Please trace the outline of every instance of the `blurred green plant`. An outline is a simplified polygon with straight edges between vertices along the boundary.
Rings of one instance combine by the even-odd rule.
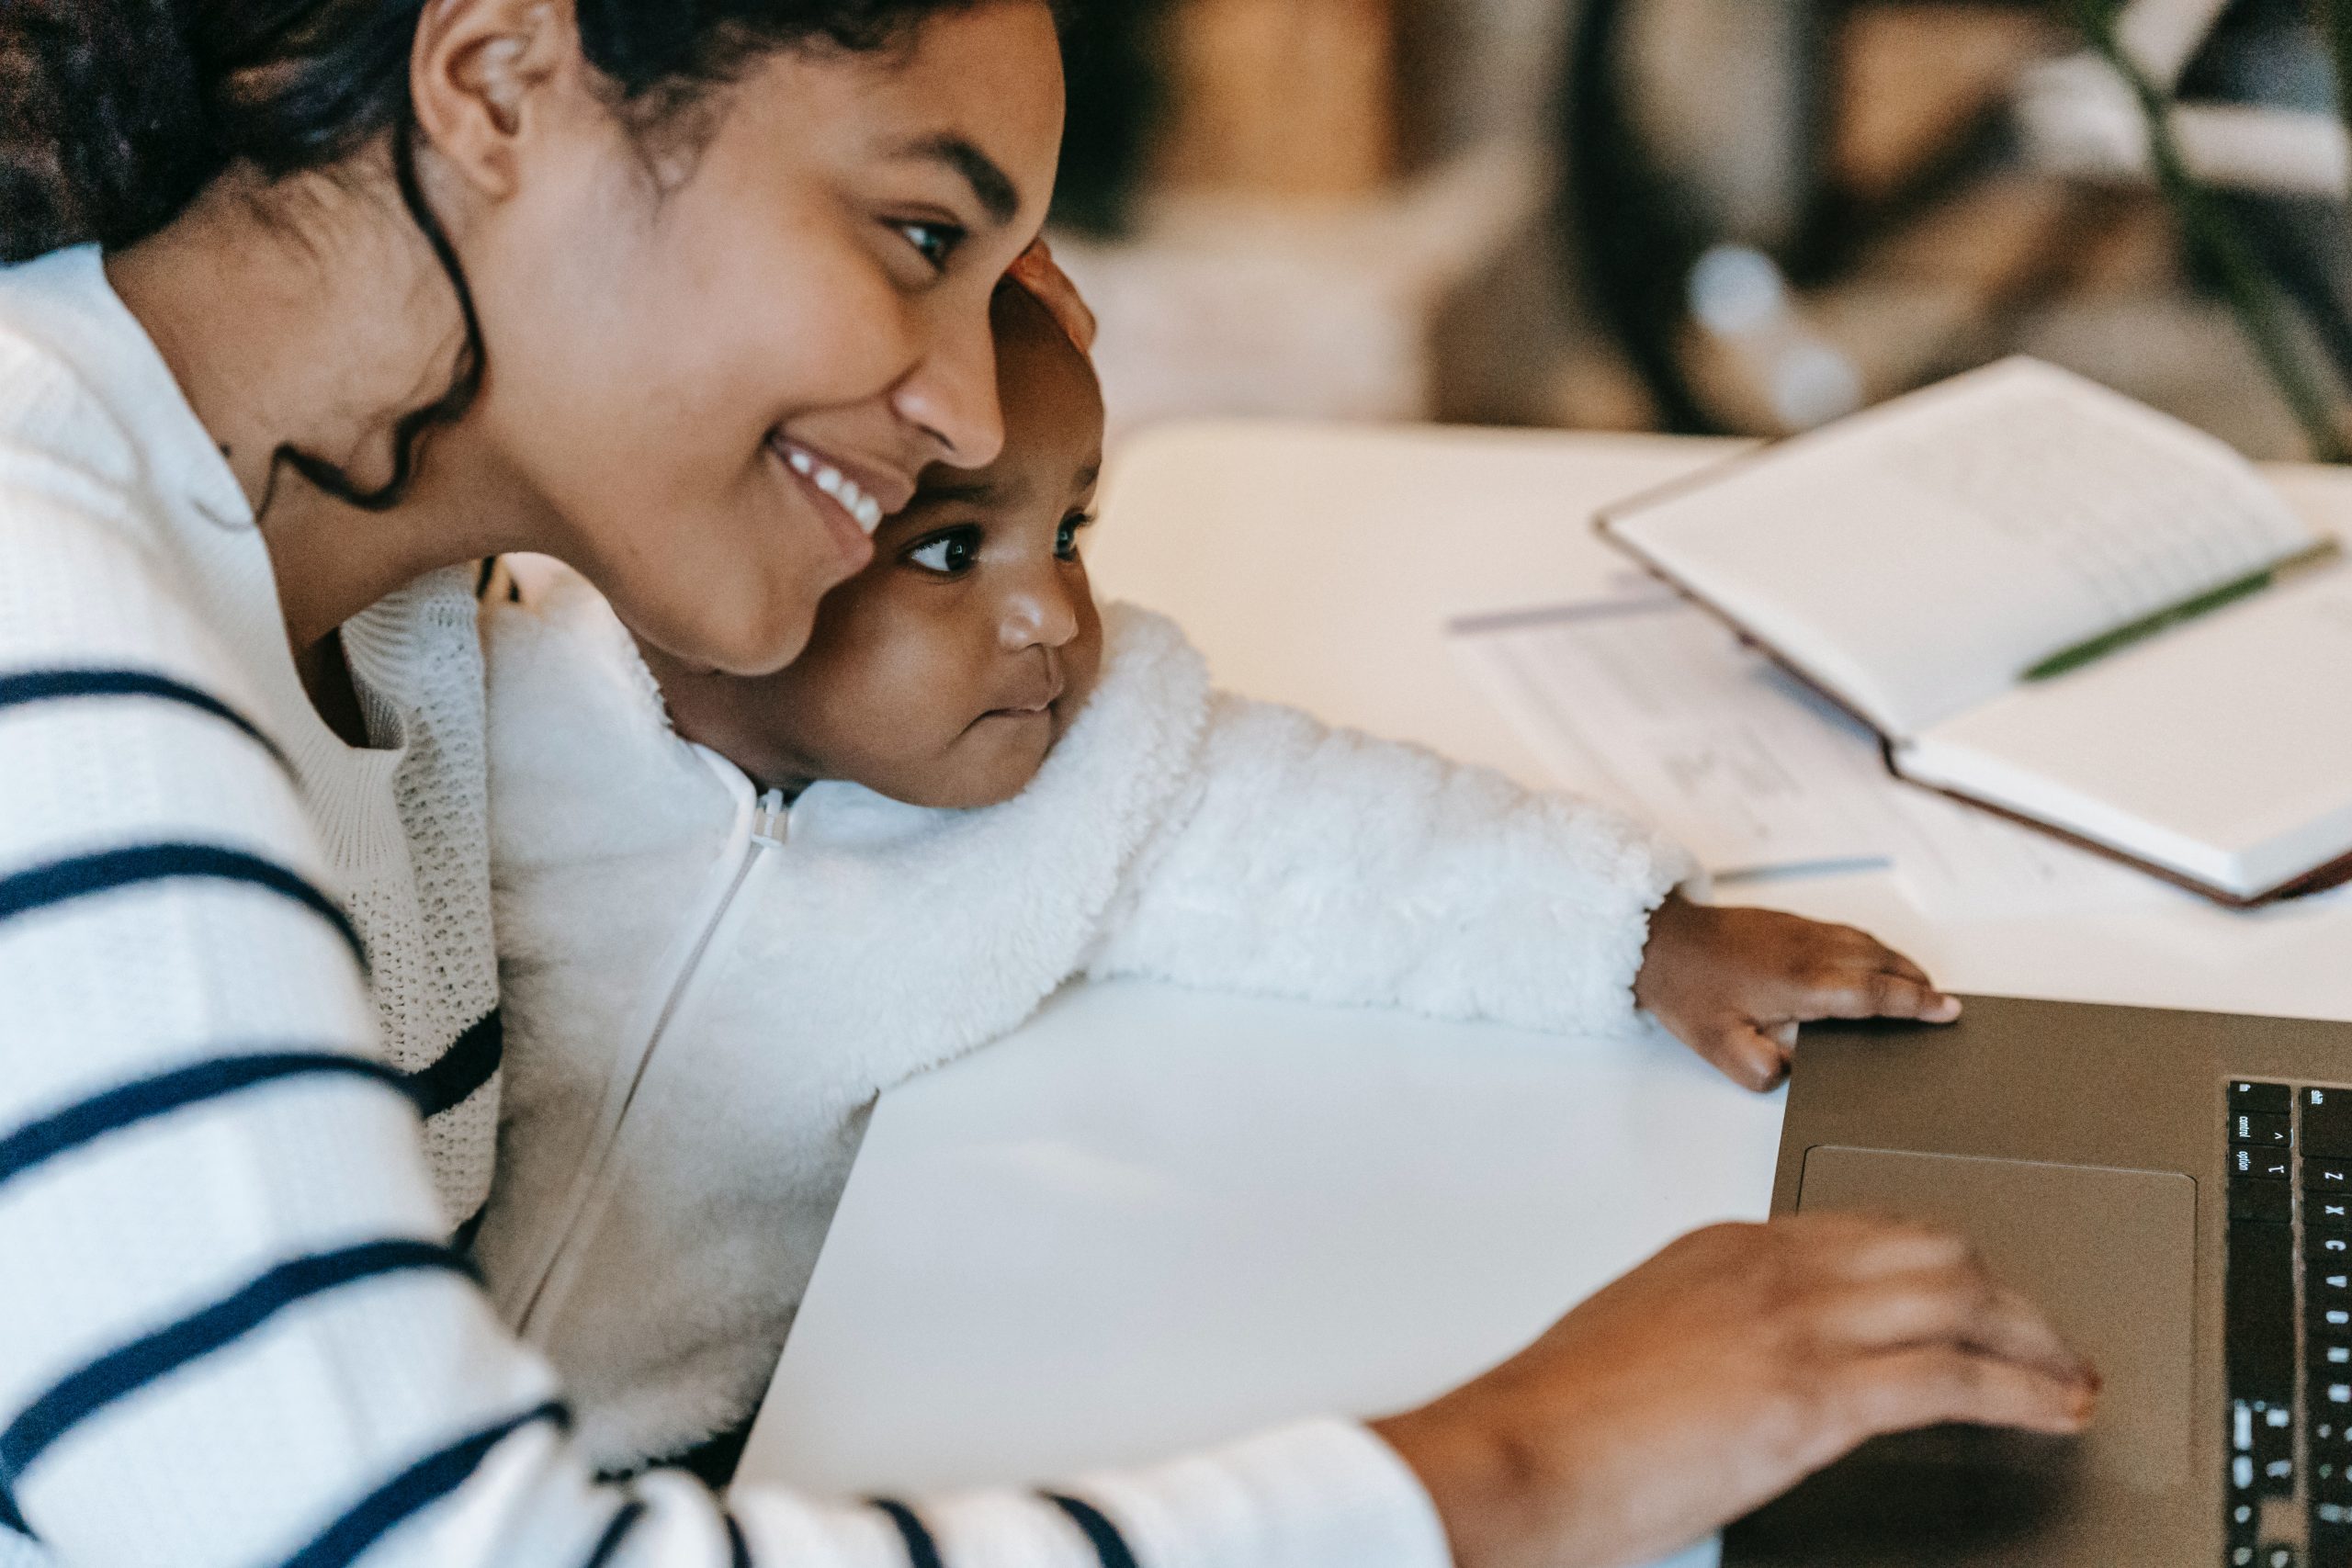
[[[2078,28],[2138,98],[2146,127],[2152,170],[2188,243],[2213,275],[2247,338],[2302,430],[2314,458],[2334,464],[2351,460],[2342,412],[2298,344],[2282,294],[2262,265],[2234,219],[2189,171],[2173,128],[2171,96],[2153,82],[2120,41],[2116,23],[2127,0],[2065,0]],[[2325,36],[2335,68],[2337,104],[2352,134],[2352,0],[2312,0],[2313,16]]]
[[[2312,0],[2314,16],[2322,30],[2333,62],[2338,107],[2348,135],[2352,135],[2352,0]]]

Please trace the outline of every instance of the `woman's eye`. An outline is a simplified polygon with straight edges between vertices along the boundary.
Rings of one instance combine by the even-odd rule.
[[[910,563],[924,570],[945,575],[959,574],[970,569],[977,559],[979,541],[977,529],[962,528],[934,536],[912,548],[905,558]]]
[[[1075,514],[1064,520],[1060,525],[1056,543],[1056,556],[1065,560],[1075,559],[1078,554],[1078,534],[1093,522],[1093,517],[1086,514]]]
[[[965,231],[956,225],[926,221],[901,222],[898,227],[911,247],[935,270],[944,270],[965,237]]]

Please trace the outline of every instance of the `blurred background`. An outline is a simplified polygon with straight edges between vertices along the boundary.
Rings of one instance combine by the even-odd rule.
[[[1180,415],[1242,413],[1759,434],[1788,434],[2009,352],[2035,353],[2187,418],[2258,457],[2343,457],[2352,364],[2352,164],[2331,52],[2352,52],[2352,0],[1079,0],[1057,250],[1103,320],[1100,356],[1114,434]]]

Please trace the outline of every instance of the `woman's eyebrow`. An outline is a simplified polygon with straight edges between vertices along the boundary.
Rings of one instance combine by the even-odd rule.
[[[925,160],[941,164],[963,177],[986,212],[1000,226],[1011,221],[1020,209],[1021,197],[1017,186],[1000,166],[973,143],[960,135],[943,132],[902,141],[890,149],[890,156]]]

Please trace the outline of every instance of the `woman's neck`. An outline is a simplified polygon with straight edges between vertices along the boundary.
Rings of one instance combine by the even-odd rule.
[[[532,507],[462,424],[434,432],[408,497],[389,512],[368,513],[317,491],[275,458],[285,446],[339,465],[362,487],[380,483],[392,470],[391,425],[402,412],[433,401],[450,382],[463,334],[453,295],[423,238],[383,179],[305,177],[267,191],[257,177],[232,172],[159,233],[107,258],[115,290],[149,333],[259,515],[297,658],[316,649],[342,623],[425,571],[530,545]]]

